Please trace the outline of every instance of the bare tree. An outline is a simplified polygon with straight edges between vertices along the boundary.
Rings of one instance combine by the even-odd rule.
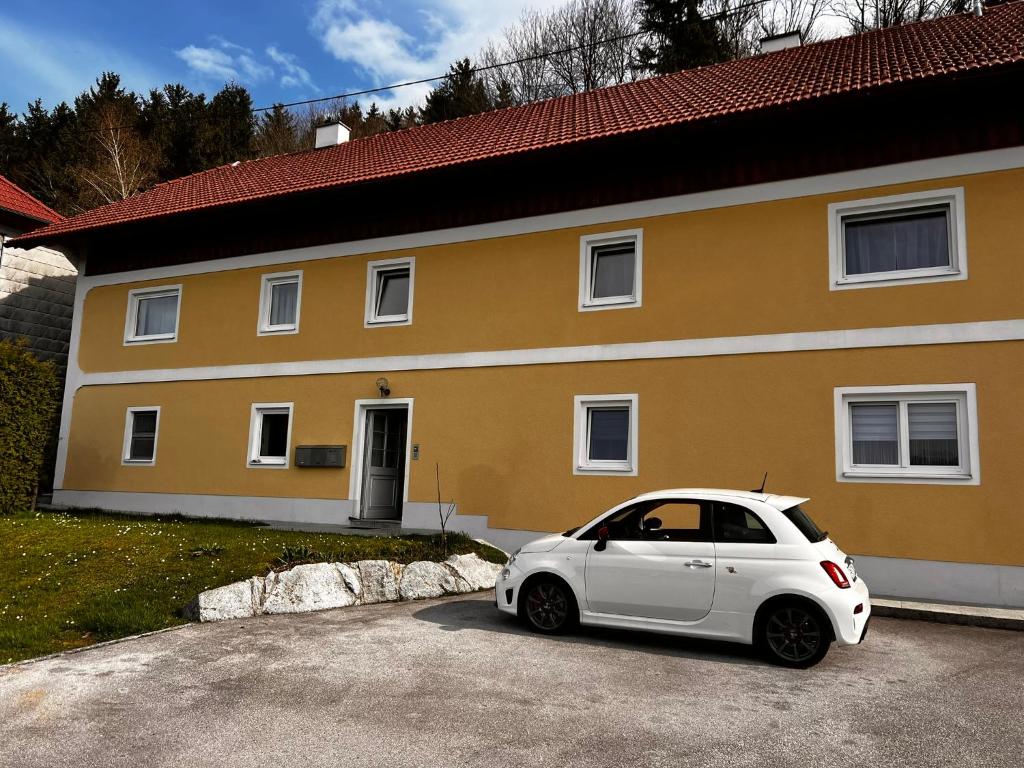
[[[525,103],[551,97],[582,92],[635,79],[635,52],[639,27],[637,8],[634,0],[570,0],[564,5],[546,12],[526,10],[516,25],[506,29],[498,42],[490,42],[478,55],[477,60],[481,66],[489,67],[506,62],[514,63],[481,72],[492,98],[496,101],[504,83],[513,103]]]
[[[437,489],[437,500],[442,546],[443,556],[446,560],[448,556],[447,533],[447,526],[448,522],[455,511],[456,505],[454,501],[448,503],[446,510],[442,502],[439,469],[439,464],[435,464],[435,473]]]
[[[817,23],[829,6],[829,0],[774,0],[761,6],[756,16],[756,22],[759,32],[759,38],[796,31],[800,32],[804,41],[813,41],[818,37]]]
[[[967,0],[833,0],[830,9],[831,13],[846,22],[851,33],[858,33],[873,29],[883,28],[963,12],[970,6]]]
[[[75,167],[73,173],[83,188],[82,202],[83,209],[125,199],[147,187],[155,180],[153,156],[131,122],[132,117],[121,105],[110,103],[99,106],[91,125],[84,162]]]

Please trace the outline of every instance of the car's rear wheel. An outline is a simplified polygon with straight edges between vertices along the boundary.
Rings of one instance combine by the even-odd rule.
[[[827,619],[817,610],[800,602],[780,602],[769,607],[762,616],[759,625],[761,646],[768,659],[777,664],[790,667],[801,668],[811,667],[821,661],[828,652],[832,639]]]
[[[520,615],[534,631],[547,634],[558,634],[572,627],[578,619],[578,611],[575,599],[570,588],[558,578],[540,577],[528,583],[524,591],[521,604]]]

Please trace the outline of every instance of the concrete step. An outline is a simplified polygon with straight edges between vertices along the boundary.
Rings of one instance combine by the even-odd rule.
[[[969,605],[945,604],[888,598],[871,597],[872,615],[935,622],[1024,631],[1024,609]]]

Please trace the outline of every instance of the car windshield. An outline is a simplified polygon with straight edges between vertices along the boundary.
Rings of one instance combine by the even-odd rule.
[[[798,505],[797,505],[781,511],[801,532],[810,542],[815,543],[822,541],[827,537],[827,532],[822,531],[805,511]]]

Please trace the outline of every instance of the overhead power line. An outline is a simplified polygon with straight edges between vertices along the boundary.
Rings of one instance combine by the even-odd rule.
[[[440,75],[355,91],[351,91],[323,97],[284,103],[275,103],[269,106],[251,108],[251,113],[256,114],[270,111],[327,102],[343,101],[347,99],[445,80],[450,77],[450,72]],[[470,72],[475,74],[568,54],[584,50],[627,40],[650,34],[642,29],[628,34],[616,36],[494,64],[470,68]],[[728,10],[702,18],[706,21],[720,21],[741,11],[765,4],[768,0],[750,0]],[[121,129],[136,128],[135,123],[98,128],[83,128],[78,131],[85,133],[98,133]],[[209,119],[209,115],[204,115],[204,119]]]

